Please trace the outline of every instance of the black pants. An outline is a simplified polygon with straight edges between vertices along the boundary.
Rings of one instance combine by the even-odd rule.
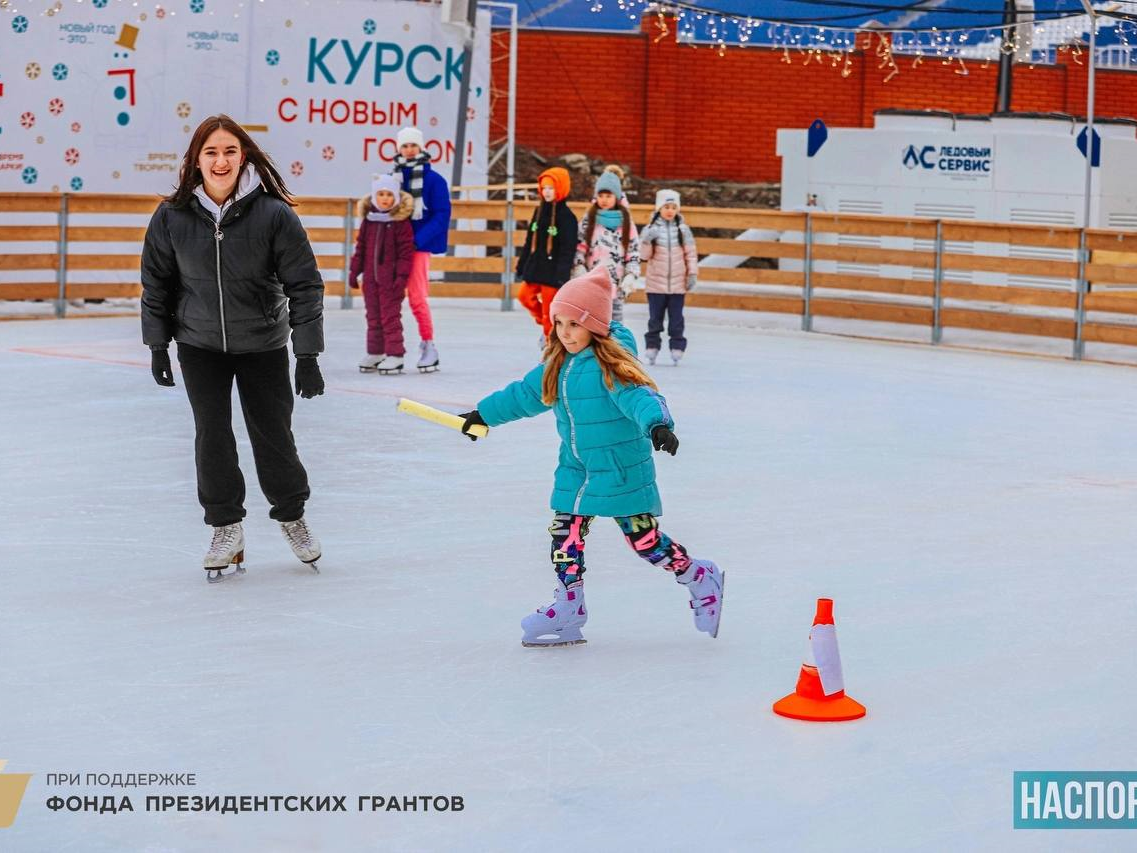
[[[649,310],[648,328],[645,338],[645,348],[657,350],[661,348],[661,333],[664,327],[665,312],[668,319],[667,329],[669,337],[669,349],[674,350],[685,351],[688,342],[684,336],[685,322],[683,314],[685,294],[649,293],[647,295]]]
[[[280,522],[300,519],[310,493],[306,471],[299,460],[291,428],[293,400],[287,347],[260,353],[230,355],[178,343],[178,358],[196,426],[195,457],[199,500],[205,511],[205,523],[214,526],[232,524],[244,518],[245,482],[238,463],[237,448],[232,425],[232,390],[234,378],[251,443],[260,487],[272,507],[270,516]]]

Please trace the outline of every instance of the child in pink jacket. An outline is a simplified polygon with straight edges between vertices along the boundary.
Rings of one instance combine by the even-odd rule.
[[[649,308],[649,320],[645,340],[644,359],[653,366],[659,353],[665,313],[668,319],[669,350],[674,364],[678,365],[687,345],[683,312],[686,293],[694,289],[697,281],[698,259],[694,237],[680,214],[680,195],[673,190],[664,189],[656,193],[655,211],[641,238],[640,257],[646,264],[646,292]]]

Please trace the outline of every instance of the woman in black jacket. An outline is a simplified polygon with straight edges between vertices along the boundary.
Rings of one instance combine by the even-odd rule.
[[[147,230],[141,261],[143,342],[152,350],[152,372],[159,385],[174,386],[167,344],[174,339],[196,426],[195,455],[199,499],[214,535],[203,565],[212,582],[232,563],[243,573],[245,491],[232,425],[231,396],[234,379],[251,442],[258,479],[276,520],[297,557],[314,568],[321,548],[304,520],[304,506],[310,494],[306,472],[298,457],[291,428],[293,403],[287,346],[290,331],[296,360],[295,390],[304,399],[322,394],[325,386],[316,360],[323,347],[323,285],[311,247],[288,192],[271,160],[233,119],[221,114],[204,120],[192,136],[175,191],[158,206]]]

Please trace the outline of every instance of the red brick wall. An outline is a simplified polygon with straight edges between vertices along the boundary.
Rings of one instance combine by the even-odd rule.
[[[774,152],[777,128],[805,128],[817,117],[832,126],[872,126],[874,110],[888,107],[941,109],[965,113],[989,113],[994,107],[997,63],[966,62],[964,66],[926,59],[916,68],[911,56],[896,56],[897,74],[885,82],[891,69],[878,67],[877,42],[864,39],[846,72],[828,58],[818,61],[795,52],[761,48],[728,47],[721,55],[713,48],[675,43],[674,29],[662,39],[654,18],[645,18],[643,33],[622,35],[526,30],[519,33],[517,125],[518,144],[554,156],[575,151],[630,164],[637,173],[650,178],[709,178],[747,182],[780,180],[780,161]],[[1012,106],[1015,111],[1084,113],[1088,71],[1066,52],[1055,66],[1018,65],[1014,70]],[[1137,116],[1137,72],[1097,70],[1095,113],[1101,116]],[[500,30],[493,39],[495,88],[504,92],[509,40]],[[496,99],[491,120],[491,139],[504,137],[506,99]]]

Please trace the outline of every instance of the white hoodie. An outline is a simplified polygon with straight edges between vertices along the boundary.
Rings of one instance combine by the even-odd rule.
[[[213,214],[216,223],[220,223],[227,209],[235,202],[246,196],[262,183],[253,163],[246,163],[239,178],[236,194],[219,207],[207,194],[203,185],[197,186],[194,191],[204,209]]]

